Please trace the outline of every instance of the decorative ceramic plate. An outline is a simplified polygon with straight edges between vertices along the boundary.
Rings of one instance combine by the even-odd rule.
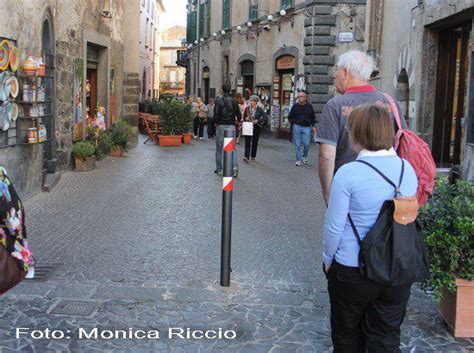
[[[14,72],[16,72],[19,66],[20,62],[20,53],[17,47],[14,46],[10,48],[9,62],[11,70]]]
[[[9,102],[7,102],[3,104],[3,115],[2,113],[3,118],[1,122],[1,129],[4,131],[8,130],[10,128],[12,119],[12,109],[13,111],[12,104]]]
[[[10,51],[10,46],[7,40],[3,40],[0,44],[0,68],[1,70],[5,70],[8,68]]]
[[[9,81],[9,85],[10,93],[13,98],[15,98],[18,96],[19,88],[19,84],[17,79],[15,76],[11,76],[10,80]]]
[[[10,94],[10,78],[11,76],[9,72],[7,71],[5,71],[0,74],[0,84],[4,92],[6,98],[3,100],[7,100]]]
[[[15,103],[13,103],[12,106],[12,115],[11,117],[12,121],[16,121],[18,117],[19,111],[18,105]]]

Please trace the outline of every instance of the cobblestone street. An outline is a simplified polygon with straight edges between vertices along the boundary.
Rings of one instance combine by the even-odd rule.
[[[213,173],[215,149],[214,140],[195,141],[180,148],[161,148],[151,143],[144,145],[142,139],[126,158],[110,158],[98,163],[97,169],[86,173],[66,172],[52,192],[38,195],[26,202],[27,222],[31,246],[37,258],[40,273],[49,266],[54,269],[43,278],[24,282],[0,299],[0,351],[45,352],[53,351],[88,352],[113,351],[122,352],[304,352],[330,352],[329,303],[324,275],[321,270],[322,233],[324,210],[316,167],[316,146],[311,146],[309,166],[295,168],[292,144],[267,138],[262,140],[256,164],[240,163],[240,173],[235,185],[234,198],[231,289],[222,290],[219,286],[222,179]],[[454,340],[436,313],[435,305],[428,295],[415,288],[402,331],[403,352],[465,352],[474,350],[474,340]],[[117,339],[78,339],[78,328],[89,330],[97,327],[101,330],[159,330],[162,334],[159,340]],[[168,339],[166,332],[171,327],[207,330],[213,329],[236,330],[236,340],[198,340]],[[49,328],[70,331],[63,340],[34,339],[26,335],[19,339],[14,338],[15,328],[42,329]],[[238,146],[241,161],[243,145]]]

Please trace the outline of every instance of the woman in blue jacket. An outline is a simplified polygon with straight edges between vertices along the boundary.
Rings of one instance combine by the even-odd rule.
[[[361,163],[352,162],[342,166],[335,175],[330,194],[330,199],[324,227],[324,269],[328,278],[328,291],[330,296],[332,337],[335,352],[400,352],[400,326],[403,320],[412,285],[396,286],[384,286],[362,276],[358,270],[359,245],[348,219],[349,213],[362,240],[375,223],[383,203],[394,196],[393,187],[371,168]],[[393,148],[395,136],[393,124],[385,108],[372,104],[356,107],[349,116],[347,129],[349,130],[352,147],[359,154],[358,159],[370,163],[397,185],[401,174],[402,161]],[[417,188],[417,177],[412,167],[407,161],[403,160],[405,170],[400,189],[402,196],[409,197],[415,195]]]

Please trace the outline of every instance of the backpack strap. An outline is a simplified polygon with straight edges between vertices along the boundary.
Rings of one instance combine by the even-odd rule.
[[[387,94],[383,93],[382,93],[388,101],[390,105],[390,108],[394,116],[398,129],[402,129],[402,126],[400,117],[397,105],[396,106],[395,102],[391,96]]]
[[[404,174],[404,162],[402,158],[400,158],[402,162],[401,172],[398,186],[377,168],[371,164],[365,161],[361,160],[357,160],[355,161],[366,165],[373,169],[375,171],[386,181],[392,186],[394,187],[395,191],[395,197],[399,194],[401,194],[400,189]]]

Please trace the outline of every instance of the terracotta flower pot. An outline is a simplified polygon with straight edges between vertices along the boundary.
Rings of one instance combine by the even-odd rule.
[[[161,146],[172,147],[176,146],[180,146],[182,142],[182,135],[158,135],[160,147]]]
[[[120,157],[122,156],[122,152],[119,146],[114,146],[111,151],[110,154],[110,156],[115,157]]]
[[[192,139],[192,134],[190,133],[184,133],[183,136],[183,143],[186,144],[190,144]]]
[[[456,293],[450,293],[449,291],[445,290],[443,294],[443,298],[438,306],[438,311],[440,315],[448,325],[455,338],[474,338],[474,320],[472,319],[474,316],[474,282],[462,279],[456,279],[455,283],[457,288]]]
[[[80,172],[89,171],[95,169],[95,157],[90,157],[85,159],[77,158],[76,156],[75,161],[75,170]]]

